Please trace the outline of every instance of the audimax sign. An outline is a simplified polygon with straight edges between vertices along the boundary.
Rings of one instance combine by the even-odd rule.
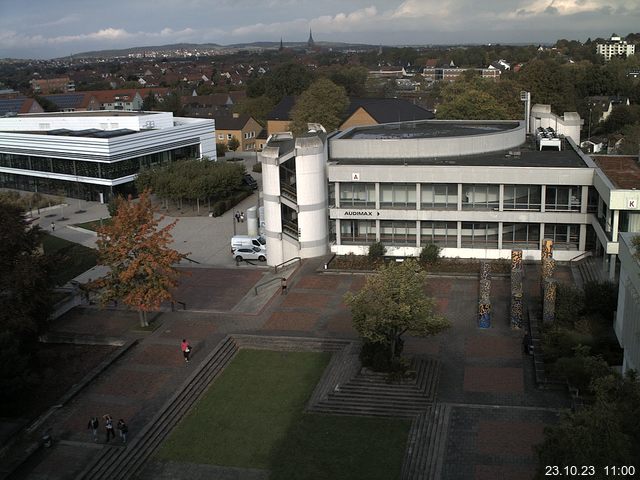
[[[346,211],[342,214],[345,216],[364,217],[368,217],[379,216],[380,214],[381,213],[367,210],[349,210],[351,211]]]

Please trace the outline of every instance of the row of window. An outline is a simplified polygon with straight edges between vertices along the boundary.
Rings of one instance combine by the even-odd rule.
[[[462,210],[498,210],[500,206],[500,185],[483,184],[419,184],[420,200],[420,209],[457,210],[460,197]],[[379,209],[416,209],[418,191],[414,183],[379,183]],[[542,185],[504,185],[503,196],[503,210],[518,210],[541,211]],[[376,190],[375,183],[339,183],[339,204],[341,208],[376,208]],[[546,186],[545,210],[580,211],[582,186]]]
[[[536,249],[540,248],[540,235],[541,225],[531,223],[460,222],[461,248],[499,248],[499,232],[502,227],[502,248],[513,248]],[[419,225],[421,246],[432,243],[444,248],[458,248],[458,222],[445,222],[421,221]],[[418,226],[415,221],[380,221],[380,231],[379,240],[386,245],[401,246],[416,246]],[[366,245],[378,240],[376,222],[368,220],[340,220],[340,234],[341,244],[351,244]],[[558,249],[578,249],[579,237],[579,225],[561,224],[544,224],[544,238],[551,238]]]
[[[199,154],[199,147],[195,145],[154,154],[146,155],[111,163],[105,163],[47,157],[39,157],[0,153],[0,166],[4,167],[43,172],[47,172],[94,178],[115,179],[135,174],[139,172],[141,168],[153,167],[188,158],[196,158]]]

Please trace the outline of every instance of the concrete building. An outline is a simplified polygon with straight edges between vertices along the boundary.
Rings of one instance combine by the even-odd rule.
[[[178,118],[167,112],[148,112],[96,111],[90,112],[49,113],[21,115],[0,119],[0,187],[62,195],[78,198],[106,201],[115,193],[127,194],[134,191],[134,181],[141,168],[169,163],[180,159],[209,157],[216,160],[214,120]]]
[[[522,249],[526,259],[539,260],[542,239],[549,238],[554,241],[554,259],[567,261],[589,252],[602,256],[602,269],[613,280],[617,272],[618,236],[621,231],[640,231],[640,186],[630,187],[632,165],[624,165],[617,180],[610,162],[598,159],[597,163],[578,149],[580,117],[571,112],[555,119],[548,108],[532,108],[528,130],[524,121],[440,121],[434,120],[355,127],[328,136],[318,127],[298,139],[287,133],[271,136],[258,160],[263,162],[264,200],[270,264],[277,264],[290,258],[320,255],[326,252],[366,254],[371,243],[381,240],[387,247],[387,254],[394,256],[417,256],[425,245],[434,243],[441,247],[443,256],[467,258],[508,258],[513,248]],[[539,126],[552,119],[558,129]]]
[[[621,236],[620,247],[620,272],[618,301],[614,329],[620,345],[624,349],[622,371],[640,370],[640,261],[637,256],[640,252],[638,247],[633,245],[633,239],[636,235],[624,232]]]
[[[598,43],[596,49],[597,54],[602,55],[605,61],[609,61],[614,56],[623,56],[627,57],[635,54],[635,44],[629,44],[626,40],[622,40],[621,37],[613,35],[609,40],[602,43]]]

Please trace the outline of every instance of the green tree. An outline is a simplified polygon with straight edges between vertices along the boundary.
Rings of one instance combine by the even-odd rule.
[[[326,78],[321,78],[313,83],[310,87],[299,96],[291,113],[291,117],[292,121],[291,125],[292,131],[298,134],[303,133],[307,131],[307,123],[321,123],[327,132],[334,131],[340,124],[344,113],[347,107],[349,102],[344,88],[336,85]]]
[[[261,77],[254,79],[250,81],[247,90],[248,97],[256,97],[265,95],[273,101],[275,106],[284,96],[291,95],[298,95],[309,87],[313,80],[313,73],[305,66],[294,63],[285,63],[272,70]]]
[[[257,97],[248,97],[244,99],[239,103],[234,106],[234,112],[236,113],[248,115],[252,117],[262,125],[266,125],[266,118],[275,105],[273,100],[265,95],[262,95]]]
[[[597,472],[603,472],[604,467],[612,465],[636,465],[640,449],[640,385],[634,373],[623,377],[613,374],[594,380],[591,387],[596,393],[594,403],[574,413],[565,413],[557,425],[545,428],[545,439],[537,449],[539,464],[536,478],[545,479],[545,465],[593,465]]]
[[[238,139],[234,136],[232,136],[232,138],[228,141],[227,146],[227,147],[230,151],[234,152],[240,147],[240,143]]]
[[[450,324],[448,320],[436,312],[434,300],[424,294],[426,274],[414,260],[408,259],[401,263],[394,262],[380,267],[377,274],[369,276],[364,287],[357,293],[346,293],[345,302],[351,308],[354,328],[366,341],[387,346],[391,358],[396,356],[397,347],[401,342],[401,337],[406,333],[423,337],[437,334],[448,328]]]
[[[142,108],[143,111],[150,111],[155,110],[158,106],[158,102],[155,95],[152,91],[149,91],[147,95],[144,99],[143,101]]]
[[[383,258],[386,252],[386,248],[382,242],[373,242],[369,247],[368,252],[368,256],[369,260],[374,261],[379,261],[383,260]]]
[[[132,199],[119,201],[117,213],[110,224],[99,227],[97,244],[100,264],[108,267],[109,271],[104,277],[94,282],[92,286],[99,291],[102,303],[113,301],[121,301],[138,312],[141,326],[148,326],[148,312],[157,310],[162,302],[173,300],[173,290],[177,285],[180,272],[175,268],[176,263],[187,256],[168,247],[172,241],[171,231],[177,222],[175,221],[159,229],[159,224],[164,217],[155,217],[149,191],[144,191],[136,203]]]
[[[6,411],[18,405],[22,397],[35,382],[32,354],[37,347],[38,334],[42,330],[51,311],[52,282],[50,275],[53,265],[52,260],[39,253],[43,232],[38,226],[29,227],[24,219],[20,207],[9,203],[0,202],[0,410]]]

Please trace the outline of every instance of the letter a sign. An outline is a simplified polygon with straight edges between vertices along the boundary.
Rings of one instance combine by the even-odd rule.
[[[361,174],[353,172],[355,173],[352,173],[352,181],[360,181],[360,175]]]

